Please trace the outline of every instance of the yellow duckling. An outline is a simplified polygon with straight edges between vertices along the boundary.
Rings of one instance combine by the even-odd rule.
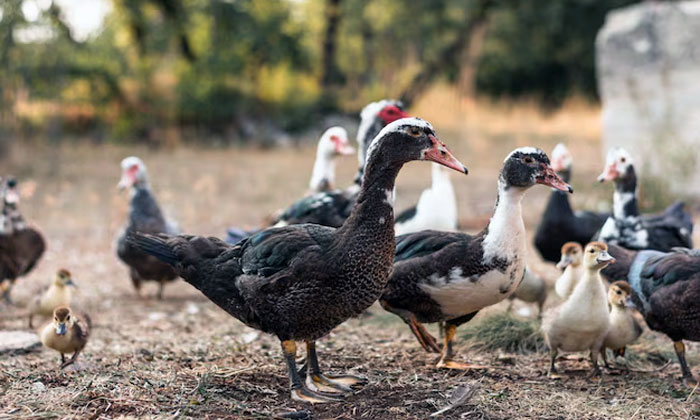
[[[51,285],[47,288],[32,301],[29,307],[29,327],[33,329],[33,317],[36,315],[44,317],[48,317],[52,315],[55,308],[62,306],[70,306],[71,304],[73,289],[78,287],[73,280],[70,272],[64,268],[57,271]]]
[[[584,269],[582,265],[583,259],[583,250],[581,245],[576,242],[568,242],[563,245],[561,251],[561,261],[556,265],[559,269],[564,270],[560,277],[556,280],[555,287],[555,291],[558,296],[563,299],[567,299],[575,288],[576,284],[583,274]]]
[[[605,288],[600,277],[600,270],[615,261],[607,251],[607,245],[600,242],[592,242],[586,246],[583,259],[584,272],[568,299],[560,305],[547,311],[544,316],[543,327],[546,342],[550,349],[551,364],[549,372],[550,376],[555,372],[555,360],[559,351],[574,352],[589,350],[593,369],[590,376],[600,373],[597,363],[598,356],[610,324]]]
[[[64,368],[74,363],[86,344],[90,333],[90,319],[87,315],[83,315],[82,319],[72,314],[71,309],[64,306],[55,309],[53,313],[54,318],[40,329],[38,334],[43,345],[57,351],[61,354],[61,368]],[[74,354],[67,362],[64,355],[70,353]]]
[[[616,281],[610,287],[608,291],[608,301],[610,305],[610,327],[604,340],[601,354],[606,367],[608,367],[606,349],[612,349],[615,356],[624,356],[626,346],[636,341],[642,333],[642,328],[635,318],[632,309],[634,306],[631,300],[631,286],[625,281]]]

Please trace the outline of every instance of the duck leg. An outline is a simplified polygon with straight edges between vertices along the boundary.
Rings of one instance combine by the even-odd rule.
[[[551,348],[550,351],[550,365],[548,373],[549,378],[550,377],[554,377],[554,376],[557,372],[557,370],[555,366],[555,362],[558,352],[556,348]]]
[[[163,295],[165,282],[164,280],[160,280],[159,283],[159,288],[157,294],[157,299],[159,300],[163,300]]]
[[[455,334],[458,326],[450,322],[452,321],[447,321],[444,330],[444,343],[441,356],[436,366],[438,368],[442,368],[462,370],[477,369],[485,369],[485,366],[477,365],[468,363],[456,362],[452,360],[453,356],[453,343]]]
[[[597,376],[599,376],[601,372],[597,362],[598,358],[598,354],[600,353],[601,349],[595,349],[595,348],[590,350],[590,357],[593,369],[592,370],[587,377],[591,378]]]
[[[141,297],[141,286],[142,284],[141,279],[138,273],[135,269],[131,268],[130,271],[130,276],[135,290],[138,297]]]
[[[680,363],[683,377],[683,384],[690,387],[696,387],[698,383],[693,376],[691,371],[688,366],[685,357],[685,346],[682,340],[674,341],[674,349],[676,353]]]
[[[435,339],[417,319],[415,315],[409,311],[392,307],[384,300],[380,300],[380,303],[384,309],[400,317],[409,327],[416,338],[424,349],[426,351],[430,353],[439,353],[441,350]]]
[[[65,368],[75,363],[80,352],[78,349],[68,361],[63,361],[63,353],[62,356],[62,362],[61,369]]]
[[[365,378],[353,375],[325,375],[321,373],[318,363],[315,345],[314,341],[306,341],[308,368],[306,379],[306,384],[310,389],[320,391],[332,393],[350,393],[355,389],[359,388],[367,383],[367,379]]]
[[[295,400],[313,403],[326,403],[343,401],[343,396],[338,394],[328,393],[321,391],[315,391],[308,388],[301,380],[297,368],[295,359],[296,355],[296,343],[292,340],[285,340],[281,342],[282,349],[285,357],[288,370],[288,374],[290,379],[291,397]]]

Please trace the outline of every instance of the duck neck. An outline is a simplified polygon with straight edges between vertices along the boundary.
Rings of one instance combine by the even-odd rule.
[[[16,203],[4,203],[2,211],[2,228],[3,233],[12,233],[12,232],[24,229],[26,227],[26,223],[23,216],[17,207]]]
[[[581,283],[585,286],[585,288],[597,298],[599,294],[601,300],[607,302],[607,298],[605,295],[605,290],[602,283],[600,275],[600,268],[595,268],[585,267],[583,274]]]
[[[157,203],[146,185],[145,187],[135,186],[132,190],[132,196],[130,204],[130,223],[132,227],[137,228],[141,227],[142,224],[147,223],[151,226],[154,219],[162,222],[163,219],[161,211]]]
[[[335,179],[335,160],[324,151],[318,150],[311,177],[309,187],[312,192],[319,192],[331,189]]]
[[[503,179],[499,177],[498,190],[498,196],[495,209],[486,231],[483,243],[485,263],[496,257],[512,260],[522,255],[525,250],[525,229],[522,217],[521,201],[525,193],[526,189],[507,185]]]
[[[627,169],[625,176],[615,181],[614,185],[615,189],[613,199],[613,214],[616,219],[623,219],[627,217],[635,217],[639,216],[639,212],[637,198],[637,180],[635,171],[633,166],[630,165]]]

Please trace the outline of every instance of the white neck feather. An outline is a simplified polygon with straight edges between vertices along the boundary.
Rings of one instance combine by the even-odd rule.
[[[511,187],[506,189],[505,184],[499,180],[499,190],[498,201],[496,208],[488,226],[488,232],[483,241],[484,257],[484,263],[488,263],[495,257],[505,258],[511,260],[517,257],[522,257],[525,251],[525,229],[522,214],[521,202],[526,190],[521,188]]]
[[[613,214],[616,219],[621,220],[626,218],[627,216],[624,209],[627,203],[636,198],[636,192],[621,192],[615,191],[613,197]]]
[[[309,185],[310,189],[315,192],[318,192],[322,185],[324,180],[328,181],[329,184],[334,184],[335,176],[335,160],[324,151],[322,150],[318,150]]]

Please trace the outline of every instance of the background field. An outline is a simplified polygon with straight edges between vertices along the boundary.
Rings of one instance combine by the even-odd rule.
[[[559,381],[546,378],[547,356],[538,338],[527,336],[535,318],[521,318],[510,338],[534,343],[534,351],[478,347],[484,336],[477,327],[506,309],[507,302],[485,310],[471,323],[472,340],[458,340],[458,356],[490,367],[486,370],[463,372],[438,371],[431,368],[434,356],[424,353],[399,319],[374,306],[368,316],[345,323],[319,342],[321,364],[335,371],[351,370],[367,376],[371,383],[345,403],[311,407],[289,400],[287,379],[277,340],[249,329],[214,306],[189,285],[180,281],[166,288],[164,301],[154,300],[155,285],[146,285],[144,299],[135,298],[125,267],[115,257],[113,239],[125,220],[128,198],[116,192],[120,159],[131,154],[141,156],[148,165],[155,193],[166,213],[179,221],[185,232],[222,236],[226,226],[255,226],[268,213],[288,204],[305,191],[314,154],[313,144],[270,150],[247,148],[199,148],[153,149],[95,144],[79,140],[56,143],[17,141],[2,159],[2,172],[18,175],[25,197],[21,207],[29,220],[43,230],[49,249],[36,270],[18,282],[13,294],[18,306],[0,308],[0,329],[27,329],[23,305],[60,267],[70,268],[81,289],[77,300],[94,317],[95,330],[76,370],[57,371],[58,355],[46,350],[23,355],[0,355],[0,418],[267,418],[281,410],[308,409],[315,418],[394,418],[421,419],[445,405],[450,392],[460,384],[479,382],[480,390],[470,403],[445,414],[442,418],[653,419],[700,417],[700,397],[680,385],[680,373],[669,339],[647,330],[640,343],[630,348],[627,364],[637,372],[611,371],[600,380],[585,380],[588,364],[583,355],[569,356],[563,363],[569,376]],[[440,137],[469,168],[469,177],[452,176],[458,198],[461,223],[467,231],[479,231],[489,219],[495,197],[495,180],[504,156],[516,146],[535,145],[549,152],[558,141],[566,142],[574,154],[573,197],[576,208],[609,208],[612,187],[594,182],[602,167],[597,108],[574,101],[554,113],[544,116],[527,104],[506,106],[458,100],[447,88],[437,86],[410,111],[433,122]],[[412,163],[399,176],[397,209],[411,205],[430,181],[428,164]],[[550,191],[538,186],[524,199],[525,224],[532,235]],[[557,273],[530,249],[528,259],[531,267],[552,282]],[[355,158],[339,162],[338,186],[349,184],[356,167]],[[689,344],[689,360],[697,376],[700,372],[697,345]],[[647,191],[642,203],[656,205],[655,201]],[[516,302],[515,311],[535,309]]]

